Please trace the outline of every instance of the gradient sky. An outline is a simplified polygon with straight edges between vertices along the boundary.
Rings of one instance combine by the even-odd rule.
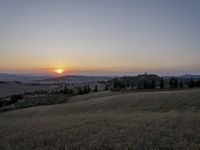
[[[65,73],[78,74],[126,74],[148,72],[163,74],[192,73],[200,74],[200,0],[0,0],[0,72],[35,73],[52,73],[52,70],[59,68],[65,69]]]

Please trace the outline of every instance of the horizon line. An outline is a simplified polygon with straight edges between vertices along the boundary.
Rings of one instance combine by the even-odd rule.
[[[74,73],[64,74],[56,75],[41,73],[27,73],[11,72],[0,72],[0,75],[4,75],[3,74],[7,75],[24,76],[42,77],[43,76],[52,77],[56,77],[73,76],[81,76],[96,77],[94,76],[99,77],[114,77],[119,76],[117,77],[126,76],[134,76],[141,75],[147,73],[148,75],[155,74],[153,75],[164,76],[162,77],[167,76],[176,76],[191,75],[195,76],[196,75],[200,75],[200,73],[191,73],[193,72],[189,73],[188,72],[182,73],[162,73],[150,72],[146,72],[140,73],[142,72],[134,73],[122,73],[124,72],[120,73],[119,72],[117,73],[94,73],[96,72],[92,73]]]

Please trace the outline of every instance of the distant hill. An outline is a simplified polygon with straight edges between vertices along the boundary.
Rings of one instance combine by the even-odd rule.
[[[184,74],[186,75],[177,76],[180,78],[187,78],[200,79],[200,75],[196,75],[188,74]]]
[[[50,76],[39,75],[35,75],[19,74],[12,74],[4,73],[0,73],[0,81],[7,82],[17,81],[22,82],[31,82],[35,80],[40,80],[50,78]]]
[[[68,84],[75,83],[75,84],[78,83],[76,84],[84,83],[102,81],[107,81],[112,79],[114,77],[110,77],[96,76],[81,76],[71,75],[67,75],[69,76],[65,76],[53,78],[46,79],[38,81],[38,82],[43,83],[49,83],[47,84],[52,83],[50,84],[57,83],[70,83]]]

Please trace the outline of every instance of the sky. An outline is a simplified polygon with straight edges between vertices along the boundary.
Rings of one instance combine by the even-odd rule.
[[[80,74],[97,75],[128,74],[128,75],[146,72],[169,75],[187,73],[200,74],[200,0],[100,0],[4,0],[0,0],[0,72],[19,73],[54,74],[56,69],[62,69],[64,74]]]

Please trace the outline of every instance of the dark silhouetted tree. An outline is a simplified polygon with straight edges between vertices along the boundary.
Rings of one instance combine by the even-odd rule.
[[[155,89],[155,80],[152,80],[151,83],[151,89]]]
[[[134,88],[134,84],[132,80],[131,85],[132,90]]]
[[[126,87],[126,82],[122,80],[115,78],[117,79],[114,79],[113,83],[113,87],[114,91],[118,91],[122,89],[125,89]]]
[[[88,94],[91,90],[89,84],[87,86]]]
[[[143,85],[144,89],[148,89],[149,88],[149,84],[148,84],[147,80],[145,80]]]
[[[85,85],[83,88],[83,92],[84,94],[88,93],[88,89]]]
[[[141,82],[138,82],[137,89],[143,89],[143,86]]]
[[[127,81],[126,86],[128,89],[130,86],[129,81]]]
[[[160,89],[164,89],[165,87],[163,78],[161,78],[160,81]]]
[[[0,100],[0,107],[3,107],[3,102],[4,101]]]
[[[23,98],[21,94],[15,94],[17,95],[12,95],[10,98],[9,102],[7,103],[12,104],[13,104],[17,102],[19,101],[17,100],[21,100]]]
[[[69,89],[69,95],[70,95],[74,94],[74,90],[73,89]]]
[[[113,85],[114,90],[119,90],[118,81],[117,77],[116,79],[115,77]]]
[[[173,77],[169,79],[169,82],[170,88],[174,88],[173,83]]]
[[[178,81],[178,79],[176,78],[174,78],[174,88],[177,88],[179,84]]]
[[[63,94],[69,94],[69,89],[68,89],[66,84],[64,84],[64,87]]]
[[[189,83],[189,87],[192,88],[196,87],[195,86],[195,83],[193,79],[191,78]]]
[[[97,92],[98,90],[97,84],[96,86],[95,84],[94,92]]]
[[[174,77],[172,77],[171,79],[170,77],[169,84],[171,89],[177,88],[179,84],[178,79]]]
[[[196,87],[200,87],[200,81],[199,79],[196,83]]]
[[[78,87],[78,93],[79,95],[83,94],[82,88],[80,87]]]
[[[108,91],[109,90],[108,85],[107,83],[105,86],[105,89],[103,90]]]
[[[180,82],[179,87],[181,88],[185,87],[184,86],[183,82]]]

